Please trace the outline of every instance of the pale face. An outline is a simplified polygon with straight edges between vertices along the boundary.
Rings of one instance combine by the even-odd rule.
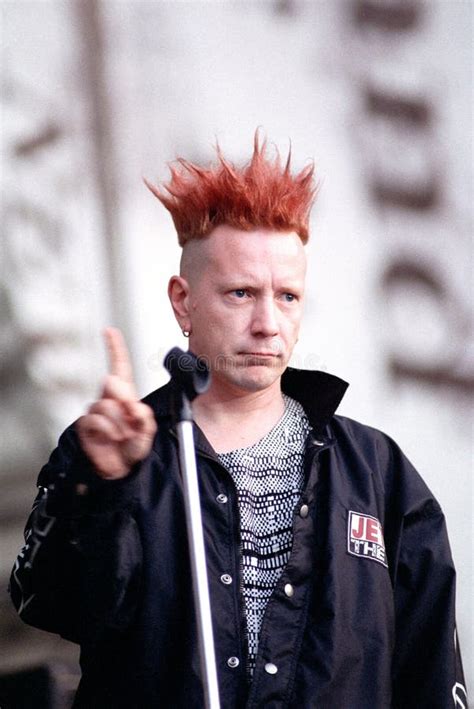
[[[287,365],[297,339],[302,316],[306,260],[304,248],[299,237],[293,232],[283,233],[262,229],[246,232],[222,224],[203,240],[189,243],[183,262],[182,278],[175,277],[184,287],[179,318],[174,302],[175,311],[182,326],[191,331],[190,348],[195,354],[205,357],[213,373],[213,386],[232,390],[259,391],[279,384],[279,379]],[[170,284],[170,294],[173,300],[173,278]]]

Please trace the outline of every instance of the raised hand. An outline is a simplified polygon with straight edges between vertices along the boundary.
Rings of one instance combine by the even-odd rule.
[[[102,395],[76,423],[76,428],[82,448],[94,466],[98,475],[105,479],[117,479],[126,477],[134,464],[146,458],[150,451],[157,428],[154,416],[150,407],[140,402],[137,397],[129,354],[121,331],[115,328],[107,328],[104,333],[109,356],[109,372],[104,381]]]

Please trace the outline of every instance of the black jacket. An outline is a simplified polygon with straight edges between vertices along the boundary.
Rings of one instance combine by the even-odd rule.
[[[247,681],[245,623],[240,584],[239,517],[234,484],[200,431],[196,429],[199,478],[222,709],[258,708],[377,709],[388,707],[432,709],[467,705],[459,656],[455,644],[455,576],[441,507],[394,441],[379,431],[334,414],[347,385],[342,380],[324,373],[287,370],[282,378],[282,390],[302,403],[313,427],[306,458],[306,486],[294,514],[292,555],[267,607],[261,633],[256,670],[250,687]],[[39,477],[40,491],[26,530],[26,541],[12,573],[10,593],[22,619],[81,644],[82,678],[75,706],[105,709],[160,707],[196,709],[203,705],[176,438],[169,419],[169,384],[144,399],[155,411],[159,429],[151,455],[123,481],[100,481],[80,449],[73,427],[67,429]],[[270,661],[278,671],[269,675],[264,666]],[[295,592],[288,598],[283,588],[290,582]],[[233,577],[231,585],[220,582],[223,573]],[[238,666],[228,666],[229,658],[238,658]]]

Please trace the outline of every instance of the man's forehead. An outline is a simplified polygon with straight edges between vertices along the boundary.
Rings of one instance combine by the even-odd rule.
[[[190,264],[201,262],[211,263],[219,262],[228,263],[230,255],[242,261],[253,261],[260,256],[267,257],[277,260],[281,257],[285,259],[292,256],[305,259],[305,249],[299,237],[293,232],[279,232],[261,229],[252,231],[238,230],[224,225],[217,228],[206,237],[188,241],[183,248],[182,260]]]
[[[191,283],[205,275],[215,281],[230,280],[252,281],[272,275],[286,280],[293,279],[294,281],[304,279],[306,263],[305,249],[299,237],[293,232],[278,232],[262,229],[247,232],[224,225],[217,227],[208,237],[191,240],[184,246],[181,262],[181,275]]]

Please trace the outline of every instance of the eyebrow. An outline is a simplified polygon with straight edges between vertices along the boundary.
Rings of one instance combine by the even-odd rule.
[[[238,278],[234,277],[228,280],[218,281],[219,285],[224,289],[235,290],[246,288],[250,290],[261,290],[266,287],[260,283],[256,282],[252,279],[243,276]],[[287,291],[302,292],[304,289],[304,282],[288,281],[283,281],[281,286],[275,288],[275,290],[282,291]]]

